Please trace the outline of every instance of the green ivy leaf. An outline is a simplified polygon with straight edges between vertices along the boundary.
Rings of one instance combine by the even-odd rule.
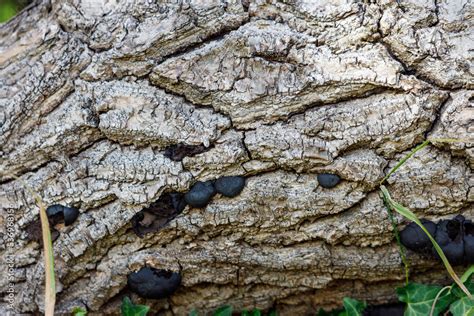
[[[455,284],[454,283],[452,290],[452,292],[456,297],[461,298],[466,297],[466,294]],[[464,284],[471,294],[474,293],[474,282],[472,281],[472,277],[469,277],[464,283]]]
[[[419,284],[417,283],[410,283],[406,286],[396,290],[399,300],[406,303],[406,306],[404,316],[423,316],[430,315],[432,305],[438,293],[442,288],[439,286]],[[436,303],[433,315],[438,315],[446,309],[455,298],[449,291],[444,291],[439,297]]]
[[[250,316],[261,316],[261,311],[259,309],[255,308],[250,314]]]
[[[343,305],[345,310],[338,315],[340,316],[362,316],[362,313],[367,306],[368,305],[364,302],[360,301],[346,297],[344,298],[343,299]]]
[[[216,316],[232,316],[232,310],[233,310],[232,306],[227,305],[219,308],[215,311],[213,315]]]
[[[141,305],[137,305],[133,304],[129,297],[124,297],[122,302],[121,309],[122,316],[146,316],[150,308],[149,306]]]
[[[72,311],[72,315],[75,316],[86,316],[87,314],[87,310],[83,309],[85,308],[79,307],[74,307]]]
[[[470,299],[466,296],[451,304],[449,311],[454,315],[452,316],[474,316],[474,299]]]

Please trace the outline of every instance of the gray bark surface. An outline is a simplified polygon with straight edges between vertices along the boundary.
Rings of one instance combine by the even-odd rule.
[[[74,225],[58,228],[60,234],[54,245],[58,289],[57,314],[68,314],[74,305],[86,307],[91,315],[118,314],[122,295],[131,295],[134,302],[150,305],[155,312],[165,315],[185,315],[193,308],[204,314],[226,303],[237,309],[276,307],[281,315],[302,315],[339,305],[345,295],[375,304],[396,301],[394,289],[405,281],[403,269],[387,213],[378,194],[378,183],[395,163],[426,138],[462,138],[463,142],[426,147],[389,179],[387,186],[393,197],[420,216],[435,220],[459,214],[474,217],[474,141],[474,84],[473,51],[474,5],[471,1],[416,0],[364,2],[360,1],[157,1],[114,1],[68,0],[35,3],[9,22],[0,26],[0,142],[1,146],[0,211],[0,275],[11,275],[6,258],[13,255],[13,279],[0,277],[0,314],[7,314],[6,290],[11,280],[15,287],[14,313],[34,313],[43,310],[44,274],[42,247],[26,230],[38,221],[39,210],[32,197],[13,174],[37,191],[47,205],[59,203],[80,208],[80,215]],[[246,186],[240,195],[231,199],[217,195],[206,208],[187,208],[159,231],[137,238],[131,227],[131,217],[169,191],[186,192],[194,183],[229,175],[246,175]],[[183,284],[168,300],[145,300],[127,291],[127,275],[144,266],[181,271]],[[450,282],[440,263],[409,251],[413,279],[422,282]],[[164,154],[167,147],[179,144],[206,146],[205,152],[175,162]],[[322,188],[315,177],[322,172],[337,173],[343,181],[333,189]],[[14,244],[8,243],[7,217],[14,216]],[[396,215],[401,227],[408,222]]]

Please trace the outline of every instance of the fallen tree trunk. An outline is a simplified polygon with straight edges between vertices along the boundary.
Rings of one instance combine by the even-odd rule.
[[[47,205],[60,204],[78,208],[81,214],[71,226],[56,226],[59,235],[54,244],[58,289],[56,310],[67,315],[75,305],[85,307],[93,314],[117,314],[122,297],[129,294],[135,302],[150,305],[156,313],[183,315],[193,309],[206,313],[226,303],[237,309],[276,307],[281,315],[313,314],[319,307],[338,307],[345,295],[377,304],[396,300],[394,288],[404,283],[404,272],[387,213],[378,194],[378,184],[390,167],[425,138],[458,138],[464,141],[425,148],[389,179],[387,186],[394,198],[422,217],[437,219],[459,214],[472,218],[474,195],[472,125],[474,121],[472,55],[473,5],[458,6],[444,1],[373,4],[328,2],[323,4],[231,1],[193,1],[175,4],[125,3],[70,0],[36,3],[0,28],[1,179],[0,200],[3,242],[0,314],[43,311],[44,273],[41,244],[37,242],[38,207],[16,176],[37,191]],[[230,198],[217,194],[205,208],[187,207],[179,213],[154,210],[156,224],[140,238],[136,234],[137,216],[172,191],[185,193],[198,181],[214,180],[226,175],[246,176],[246,186],[238,196]],[[169,299],[145,300],[129,292],[127,275],[145,266],[181,272],[182,284]],[[409,252],[413,280],[445,283],[449,281],[439,262]],[[323,188],[316,175],[323,173],[336,174],[343,180],[333,188]],[[9,288],[14,288],[14,300],[9,303]]]

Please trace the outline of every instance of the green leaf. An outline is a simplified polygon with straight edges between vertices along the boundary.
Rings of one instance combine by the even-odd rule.
[[[339,314],[341,316],[362,316],[362,313],[367,306],[368,305],[364,302],[360,301],[346,297],[344,297],[343,300],[344,311]]]
[[[216,316],[232,316],[232,310],[233,310],[232,306],[227,305],[219,308],[215,311],[213,315]]]
[[[471,265],[468,270],[465,271],[461,278],[461,280],[464,284],[467,280],[471,279],[471,277],[474,272],[474,265]]]
[[[449,311],[454,315],[452,316],[474,316],[474,299],[470,299],[466,296],[451,304]]]
[[[194,309],[189,313],[189,316],[198,316],[198,312]]]
[[[456,284],[454,284],[452,289],[452,293],[458,298],[462,298],[467,296],[466,295]],[[474,284],[472,280],[472,278],[468,278],[464,283],[469,292],[473,293],[474,291]]]
[[[16,10],[15,2],[10,0],[11,1],[1,1],[0,4],[0,23],[8,21],[11,18],[17,13],[17,8]]]
[[[74,307],[72,311],[72,315],[75,316],[86,316],[87,314],[87,310],[83,309],[85,308],[79,307]]]
[[[149,306],[141,305],[137,305],[133,304],[129,297],[124,297],[123,302],[122,300],[121,310],[122,316],[146,316],[150,308]]]
[[[425,316],[430,314],[433,303],[438,293],[442,288],[439,286],[419,284],[417,283],[410,283],[406,286],[396,290],[399,300],[407,304],[405,310],[404,316]],[[433,315],[438,315],[445,310],[454,299],[454,296],[448,291],[444,291],[439,297],[435,306]]]
[[[259,309],[255,308],[250,314],[250,316],[261,316],[261,311]]]

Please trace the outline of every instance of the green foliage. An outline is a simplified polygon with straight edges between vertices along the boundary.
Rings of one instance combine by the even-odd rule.
[[[469,315],[474,316],[474,300],[468,297],[464,292],[460,290],[458,286],[453,285],[452,292],[456,299],[450,306],[450,312],[455,316],[465,315]],[[474,292],[474,283],[471,276],[474,270],[474,265],[472,265],[464,274],[461,279],[464,280],[467,276],[467,278],[464,284],[470,292]]]
[[[457,298],[461,298],[466,297],[466,295],[457,285],[453,285],[451,291]],[[470,292],[474,292],[474,282],[472,282],[472,280],[471,276],[469,276],[464,283],[464,284],[469,291]],[[474,265],[470,267],[474,267]],[[471,270],[470,268],[468,271]]]
[[[393,213],[390,206],[387,203],[385,199],[384,198],[384,203],[386,207],[389,218],[390,221],[392,226],[393,232],[394,235],[399,249],[399,251],[404,268],[405,272],[405,285],[408,285],[409,281],[409,263],[407,259],[406,254],[405,248],[401,242],[400,235]]]
[[[471,281],[471,277],[474,273],[474,265],[471,265],[464,273],[461,278],[461,282],[462,280],[463,284],[466,284],[467,281]]]
[[[3,22],[7,21],[16,14],[16,8],[13,2],[14,1],[2,1],[0,4],[0,22]]]
[[[216,316],[232,316],[232,312],[233,310],[232,306],[227,305],[219,308],[215,311],[213,315]]]
[[[122,316],[146,316],[150,308],[149,306],[141,305],[137,305],[133,304],[129,297],[124,297],[121,307],[121,312]]]
[[[460,299],[459,299],[452,303],[449,309],[449,310],[453,315],[454,316],[474,316],[474,300],[466,296]]]
[[[453,301],[454,297],[450,291],[442,293],[437,299],[438,294],[442,289],[442,287],[433,285],[427,285],[415,283],[410,283],[406,286],[396,290],[399,300],[406,303],[405,316],[413,316],[430,315],[433,304],[437,298],[435,306],[434,309],[433,315],[437,315],[448,308],[449,304]]]
[[[246,310],[243,310],[241,314],[241,316],[261,316],[261,311],[258,309],[254,309],[250,312]]]
[[[345,310],[338,316],[361,316],[363,311],[367,307],[367,303],[363,302],[353,299],[346,297],[343,300],[343,305]]]
[[[32,1],[24,0],[1,0],[0,3],[0,23],[5,22],[9,20],[14,16],[22,9],[30,3]]]
[[[79,307],[74,307],[72,311],[72,315],[75,316],[86,316],[87,314],[87,310],[83,309],[85,308]]]
[[[425,140],[425,141],[416,147],[407,155],[398,162],[380,182],[381,185],[395,172],[410,158],[417,152],[423,148],[430,144],[431,141],[429,140]]]

